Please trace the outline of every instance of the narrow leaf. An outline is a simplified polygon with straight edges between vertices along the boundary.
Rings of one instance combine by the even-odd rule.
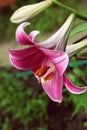
[[[72,32],[71,30],[70,36],[71,38],[74,34],[75,35],[81,32],[87,31],[87,22],[85,23],[84,23],[75,28]]]

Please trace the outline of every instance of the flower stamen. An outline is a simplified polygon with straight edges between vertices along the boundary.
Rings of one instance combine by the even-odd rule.
[[[54,74],[54,72],[49,73],[46,77],[42,78],[41,77],[41,82],[44,83],[46,83],[47,80],[51,80],[53,78]]]
[[[44,75],[50,67],[51,66],[42,66],[34,73],[39,77],[40,77]]]
[[[49,73],[44,79],[46,80],[44,81],[51,80],[54,75],[54,72]]]

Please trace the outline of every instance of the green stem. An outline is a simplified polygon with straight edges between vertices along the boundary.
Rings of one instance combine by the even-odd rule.
[[[57,5],[67,9],[75,14],[76,14],[77,17],[84,20],[87,20],[87,15],[81,14],[78,12],[79,11],[75,9],[70,7],[67,5],[63,4],[57,0],[53,0],[53,3]]]

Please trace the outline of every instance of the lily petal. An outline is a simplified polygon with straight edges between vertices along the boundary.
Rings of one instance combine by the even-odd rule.
[[[65,22],[56,33],[46,40],[40,43],[40,46],[47,48],[51,48],[57,46],[56,48],[57,50],[59,46],[62,45],[62,48],[64,45],[64,48],[67,41],[68,36],[72,26],[75,20],[75,15],[73,14],[71,14]],[[61,47],[59,48],[63,50]]]
[[[70,57],[71,57],[77,53],[81,51],[87,47],[87,38],[75,44],[69,45],[68,44],[66,48],[66,52],[69,56]],[[86,50],[86,52],[87,52],[87,51]]]
[[[9,49],[9,54],[10,60],[13,65],[14,66],[19,69],[24,70],[31,70],[41,64],[42,64],[43,60],[45,57],[45,55],[39,50],[35,47],[33,47],[29,48],[20,50],[13,50]]]
[[[31,24],[27,22],[23,22],[25,23],[20,24],[17,29],[16,32],[16,39],[20,46],[21,45],[32,45],[33,43],[31,37],[30,35],[30,37],[25,33],[24,28],[29,25]]]
[[[37,34],[38,36],[39,32],[40,31],[34,30],[36,31],[32,31],[29,35],[29,37],[33,42],[34,40]]]
[[[56,71],[52,79],[47,81],[45,82],[47,83],[42,83],[43,88],[46,93],[50,98],[52,100],[55,102],[57,102],[61,103],[62,101],[62,87],[63,77],[58,75],[58,74]]]
[[[61,75],[63,74],[66,69],[68,65],[69,59],[68,55],[64,52],[60,50],[54,50],[42,49],[43,53],[45,53],[45,55],[47,55],[56,68],[58,73]]]
[[[76,94],[80,94],[86,91],[87,90],[87,86],[83,87],[79,87],[73,84],[64,73],[64,83],[66,87],[71,93]]]

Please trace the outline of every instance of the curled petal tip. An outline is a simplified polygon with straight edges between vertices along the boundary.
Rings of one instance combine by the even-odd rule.
[[[32,31],[29,35],[30,38],[33,42],[35,38],[40,32],[38,30],[36,30]]]
[[[68,90],[69,91],[74,94],[80,94],[84,93],[87,89],[87,86],[83,87],[79,87],[73,84],[64,73],[64,83],[65,85]]]
[[[29,22],[25,22],[21,23],[18,27],[19,29],[20,27],[24,29],[24,28],[32,23]]]
[[[16,32],[16,39],[20,46],[21,45],[32,45],[33,43],[32,44],[32,39],[28,36],[24,30],[25,27],[31,24],[29,22],[25,22],[21,24],[20,24],[17,29]]]

